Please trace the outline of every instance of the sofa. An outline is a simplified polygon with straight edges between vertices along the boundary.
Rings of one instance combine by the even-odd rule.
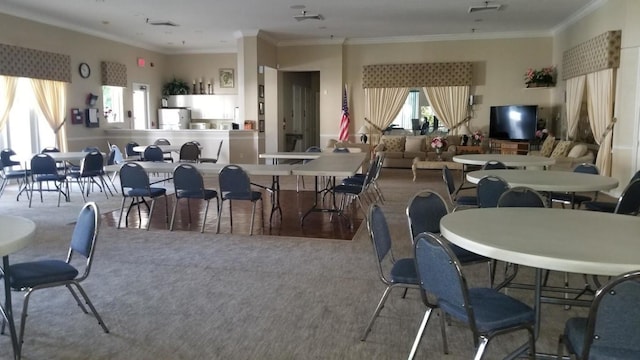
[[[550,136],[545,139],[541,146],[539,151],[530,151],[529,155],[543,156],[553,158],[557,161],[555,164],[549,167],[550,170],[562,170],[571,171],[578,165],[584,163],[594,163],[597,150],[597,145],[579,142],[575,142],[568,140],[558,140]]]
[[[435,149],[431,147],[431,140],[437,135],[404,136],[406,135],[383,135],[380,139],[380,143],[375,147],[374,152],[384,154],[384,160],[383,167],[398,168],[411,168],[415,157],[421,160],[435,160],[437,156]],[[456,153],[456,147],[461,141],[461,137],[457,135],[450,135],[445,137],[447,145],[440,157],[444,160],[449,162]]]

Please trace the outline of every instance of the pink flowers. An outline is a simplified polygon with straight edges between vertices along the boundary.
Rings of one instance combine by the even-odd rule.
[[[442,149],[444,146],[445,148],[447,144],[445,139],[439,136],[437,136],[431,140],[431,147],[435,149]]]
[[[476,132],[475,130],[473,134],[472,135],[472,139],[475,141],[480,142],[482,141],[484,137],[482,133],[478,130]]]
[[[526,72],[524,76],[525,84],[532,84],[530,83],[550,85],[555,83],[556,69],[553,65],[548,67],[545,67],[540,70],[529,68]]]
[[[548,133],[548,131],[547,129],[543,129],[541,130],[537,130],[535,134],[536,138],[541,139],[547,138],[546,137]]]

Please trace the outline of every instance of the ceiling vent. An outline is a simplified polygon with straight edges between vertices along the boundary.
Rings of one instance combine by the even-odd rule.
[[[499,11],[502,7],[502,5],[498,4],[490,4],[487,0],[484,5],[478,6],[473,6],[469,7],[468,12],[471,13],[482,11]]]
[[[310,19],[317,20],[324,20],[324,17],[320,14],[308,14],[304,9],[300,15],[293,16],[297,21],[301,21]]]
[[[178,27],[179,25],[171,21],[167,20],[151,20],[147,18],[146,20],[146,24],[147,23],[154,26],[165,26]]]

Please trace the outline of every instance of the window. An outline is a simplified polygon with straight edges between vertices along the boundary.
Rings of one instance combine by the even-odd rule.
[[[103,107],[105,120],[109,123],[120,123],[124,122],[123,109],[123,87],[107,86],[102,86],[103,100]]]
[[[16,90],[16,95],[9,116],[6,126],[1,134],[1,139],[5,147],[10,148],[19,154],[27,154],[38,153],[42,148],[56,146],[55,134],[41,112],[35,98],[31,84],[30,79],[26,78],[19,78]]]
[[[419,91],[415,90],[409,91],[409,93],[405,102],[400,111],[392,123],[396,127],[403,128],[408,130],[412,130],[412,119],[419,118],[419,112],[420,108],[419,103]]]

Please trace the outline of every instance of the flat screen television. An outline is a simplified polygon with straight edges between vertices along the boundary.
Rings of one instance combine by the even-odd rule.
[[[507,105],[505,106],[492,106],[490,109],[490,125],[489,134],[490,138],[502,140],[527,141],[534,140],[537,127],[537,119],[538,105]]]

